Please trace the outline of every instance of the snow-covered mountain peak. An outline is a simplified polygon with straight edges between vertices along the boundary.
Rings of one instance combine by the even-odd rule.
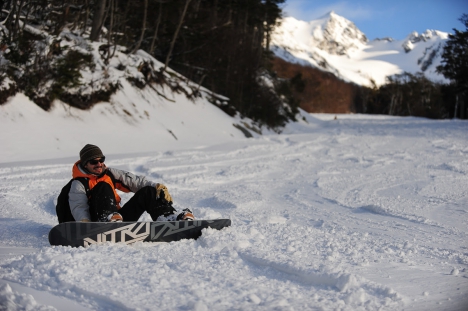
[[[434,41],[434,42],[438,41],[442,38],[444,40],[448,38],[448,33],[443,32],[435,30],[432,30],[428,29],[423,33],[419,34],[419,33],[415,31],[408,35],[404,40],[403,45],[402,45],[406,52],[408,52],[412,50],[414,46],[413,43]]]
[[[364,33],[357,28],[355,24],[343,17],[338,15],[332,11],[325,15],[326,23],[323,28],[325,40],[322,41],[320,46],[331,54],[343,55],[344,54],[351,49],[360,47],[361,45],[366,44],[368,40]]]
[[[437,81],[444,81],[444,77],[436,72],[436,67],[440,64],[443,48],[448,37],[447,33],[435,30],[428,30],[420,34],[416,32],[411,33],[403,40],[395,40],[391,37],[369,41],[363,32],[358,29],[354,23],[332,11],[318,19],[307,22],[298,20],[292,17],[284,18],[281,26],[276,29],[273,35],[271,48],[275,55],[289,62],[316,67],[334,74],[343,80],[369,86],[385,84],[388,76],[407,72],[411,73],[422,72],[431,79]]]
[[[419,33],[415,31],[410,34],[406,37],[405,41],[410,41],[413,43],[415,43],[423,41],[425,42],[430,40],[433,39],[437,40],[438,38],[447,39],[448,37],[448,33],[443,32],[435,30],[428,29],[423,33],[419,34]]]
[[[318,19],[308,22],[303,22],[292,17],[288,17],[283,20],[282,27],[282,35],[288,37],[292,37],[296,42],[299,41],[299,46],[304,45],[310,47],[317,47],[334,55],[343,55],[353,49],[361,47],[368,41],[366,37],[352,22],[332,11]]]

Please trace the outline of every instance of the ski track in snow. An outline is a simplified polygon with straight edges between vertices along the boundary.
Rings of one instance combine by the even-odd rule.
[[[399,310],[466,310],[468,306],[468,157],[467,121],[435,121],[413,118],[339,116],[338,120],[328,120],[326,116],[309,117],[309,124],[302,122],[289,125],[282,134],[189,150],[161,151],[148,156],[107,158],[108,165],[141,174],[168,186],[178,209],[190,207],[198,218],[231,218],[232,227],[218,231],[207,228],[200,239],[168,243],[138,243],[134,245],[108,244],[86,248],[50,247],[47,238],[48,232],[56,224],[55,203],[60,189],[69,179],[72,164],[41,162],[0,164],[0,305],[21,305],[29,310],[60,310],[66,304],[69,310]],[[130,194],[122,194],[123,201],[130,199]],[[141,220],[151,220],[145,213]],[[43,299],[46,294],[57,299]]]

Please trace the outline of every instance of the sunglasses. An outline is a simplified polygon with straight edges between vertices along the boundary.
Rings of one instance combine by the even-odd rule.
[[[103,157],[99,159],[94,159],[87,162],[92,165],[97,165],[99,163],[104,163],[105,161],[105,157]]]

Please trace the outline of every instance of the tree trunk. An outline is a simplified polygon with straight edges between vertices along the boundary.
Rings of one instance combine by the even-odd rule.
[[[173,37],[168,54],[166,57],[165,65],[163,69],[162,70],[163,73],[166,69],[170,60],[175,43],[176,40],[181,27],[189,5],[191,1],[192,0],[186,0],[185,6],[178,25]]]
[[[87,29],[87,22],[89,17],[89,13],[90,9],[89,8],[89,4],[88,0],[85,0],[85,5],[86,11],[82,25],[83,25],[83,27],[82,31],[80,35],[83,36]]]
[[[96,10],[94,11],[92,23],[92,28],[90,36],[90,40],[92,41],[96,41],[99,37],[103,23],[104,15],[105,17],[106,0],[98,0]]]
[[[19,23],[21,15],[21,12],[23,8],[24,2],[24,0],[21,0],[21,1],[18,8],[16,15],[14,30],[14,34],[13,37],[15,40],[18,36],[19,28]]]
[[[112,44],[112,36],[114,24],[115,7],[116,5],[115,0],[110,0],[109,6],[110,18],[110,22],[108,31],[108,35],[107,42],[108,40],[107,52],[106,57],[104,61],[107,66],[109,64],[109,60],[114,56],[116,49],[116,43]],[[113,50],[111,54],[111,48],[113,44]]]
[[[161,21],[162,13],[162,4],[160,1],[159,5],[159,9],[158,16],[154,33],[152,41],[150,48],[150,54],[153,55],[157,38],[158,37],[159,27]]]
[[[21,31],[23,32],[25,27],[26,27],[29,16],[29,15],[33,9],[33,5],[31,5],[33,4],[29,5],[27,12],[25,16],[23,26]]]
[[[460,106],[460,119],[466,119],[466,110],[465,106],[466,98],[463,92],[462,96],[462,100]]]
[[[16,1],[13,1],[13,5],[10,8],[10,10],[7,17],[5,21],[5,24],[9,31],[8,33],[8,37],[10,42],[13,41],[13,34],[15,33],[14,26],[14,21],[13,19],[15,15],[16,7]]]
[[[142,28],[141,34],[139,40],[136,45],[134,49],[132,50],[131,54],[134,54],[140,47],[143,40],[146,28],[146,20],[147,14],[148,0],[144,0],[144,14]]]
[[[54,34],[58,36],[66,24],[66,21],[69,14],[69,10],[70,4],[64,4],[64,5],[60,19],[58,20],[56,25],[55,26]]]

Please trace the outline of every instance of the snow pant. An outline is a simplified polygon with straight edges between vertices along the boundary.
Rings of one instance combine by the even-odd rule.
[[[90,208],[91,221],[107,221],[107,215],[117,212],[121,214],[124,221],[137,221],[145,211],[155,220],[162,215],[167,216],[175,213],[175,209],[172,206],[172,202],[168,202],[162,199],[156,199],[156,188],[150,186],[144,187],[135,193],[134,195],[122,208],[118,209],[116,199],[112,188],[107,182],[98,182],[90,191],[90,197],[88,201]]]

